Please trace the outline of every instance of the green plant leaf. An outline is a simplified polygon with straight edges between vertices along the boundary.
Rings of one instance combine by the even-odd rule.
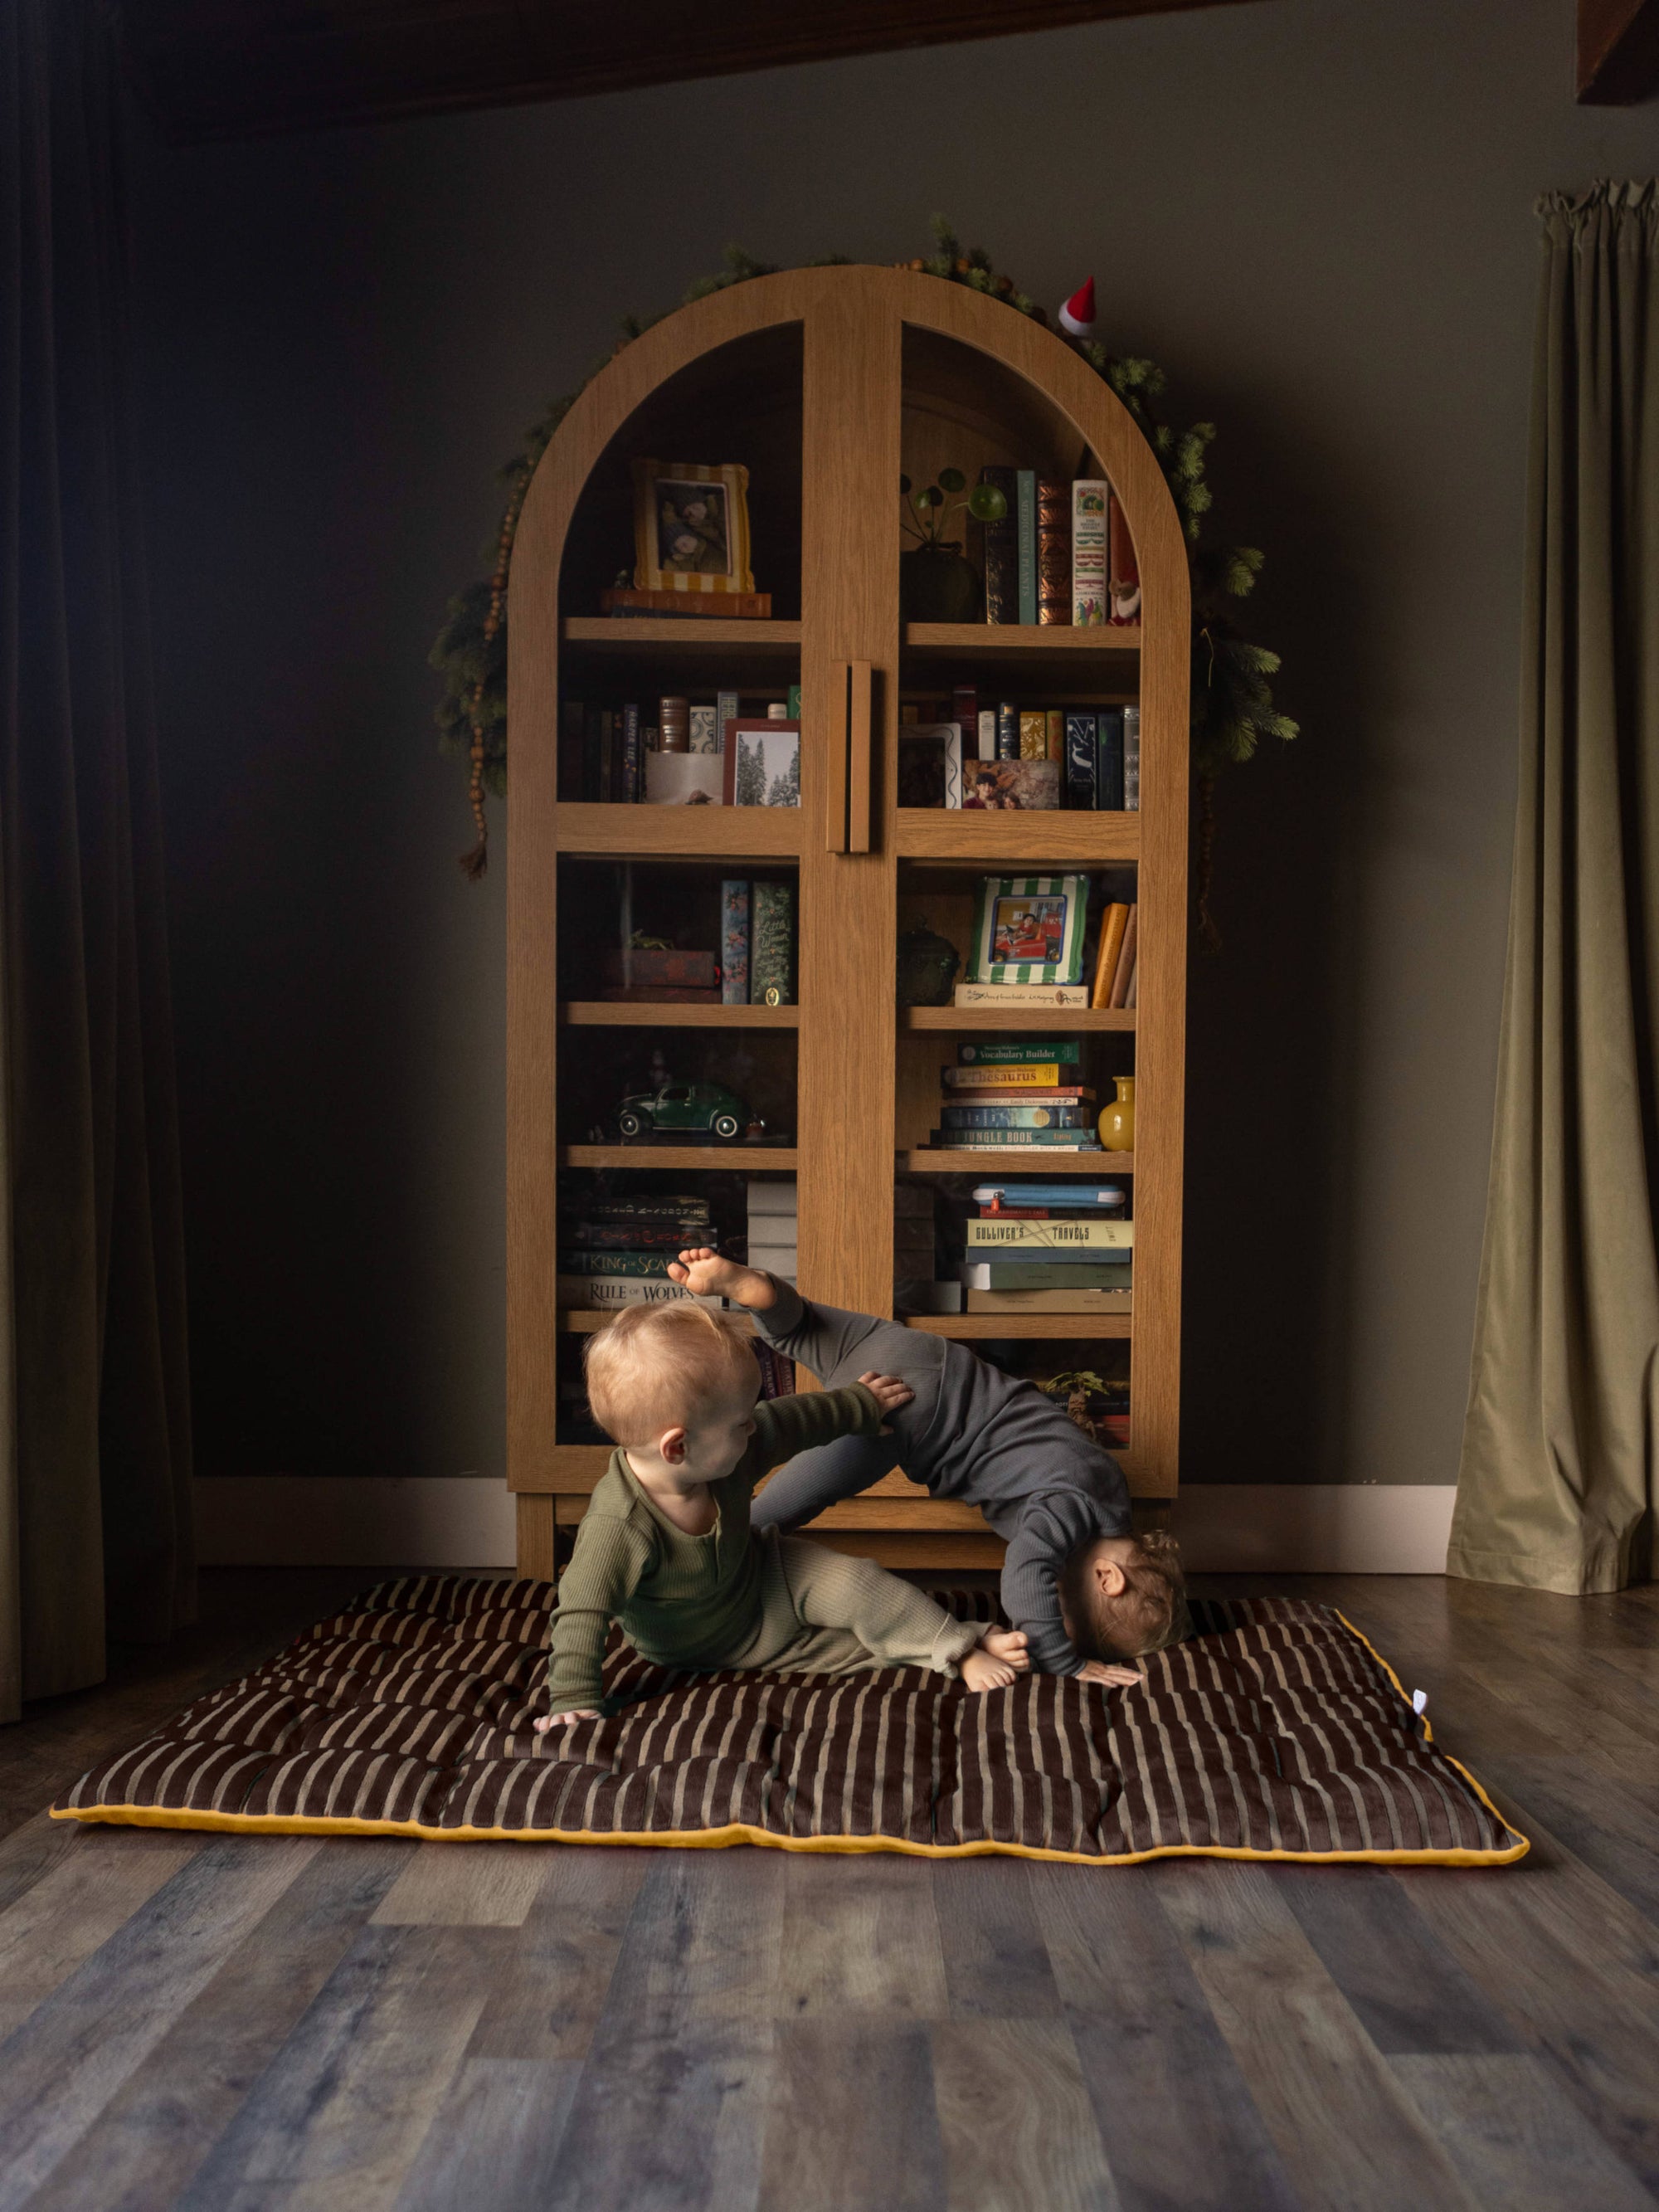
[[[961,471],[952,467],[941,470],[939,475],[939,484],[947,494],[954,495],[962,492],[966,487],[966,477]]]
[[[900,482],[901,495],[907,495],[912,491],[912,482],[907,474],[901,474]]]
[[[981,483],[975,486],[969,495],[968,505],[970,514],[981,522],[994,522],[1004,520],[1009,512],[1006,495],[998,488],[989,483]]]

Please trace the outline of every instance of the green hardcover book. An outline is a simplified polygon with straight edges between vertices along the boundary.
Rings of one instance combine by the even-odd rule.
[[[757,882],[752,886],[750,976],[750,1003],[757,1005],[787,1005],[794,1003],[794,888],[790,884]]]
[[[1022,1065],[1033,1062],[1074,1066],[1081,1064],[1081,1051],[1079,1040],[1040,1041],[1022,1039],[1002,1042],[967,1041],[958,1045],[957,1060],[963,1065],[995,1066]]]

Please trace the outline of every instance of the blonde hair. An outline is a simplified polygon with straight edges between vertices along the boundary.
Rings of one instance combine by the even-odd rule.
[[[1125,1577],[1124,1590],[1114,1596],[1103,1592],[1088,1566],[1101,1539],[1092,1538],[1076,1547],[1066,1559],[1059,1578],[1060,1591],[1075,1646],[1083,1656],[1110,1663],[1139,1657],[1181,1640],[1188,1632],[1188,1621],[1178,1544],[1166,1531],[1151,1530],[1132,1539],[1131,1555],[1121,1562]]]
[[[621,1445],[647,1445],[670,1427],[691,1425],[711,1401],[725,1392],[758,1382],[757,1361],[747,1340],[724,1316],[689,1300],[666,1304],[641,1304],[626,1308],[585,1342],[584,1367],[590,1406],[596,1421]]]

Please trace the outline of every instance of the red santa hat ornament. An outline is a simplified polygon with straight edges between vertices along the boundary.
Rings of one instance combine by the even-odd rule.
[[[1058,319],[1063,331],[1072,337],[1082,338],[1092,336],[1096,327],[1096,308],[1094,280],[1092,275],[1060,308]]]

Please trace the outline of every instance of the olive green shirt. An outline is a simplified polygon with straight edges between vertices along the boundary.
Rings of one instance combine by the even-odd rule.
[[[757,1402],[750,1447],[726,1477],[709,1486],[717,1511],[713,1529],[699,1537],[678,1528],[649,1498],[619,1446],[594,1490],[576,1534],[574,1554],[561,1579],[550,1632],[550,1710],[555,1713],[600,1705],[602,1662],[610,1625],[617,1620],[641,1656],[660,1665],[711,1668],[729,1663],[757,1632],[762,1618],[759,1546],[750,1527],[750,1500],[756,1486],[774,1467],[803,1450],[849,1434],[875,1435],[883,1425],[881,1410],[871,1390],[856,1382],[844,1389],[803,1393]]]

